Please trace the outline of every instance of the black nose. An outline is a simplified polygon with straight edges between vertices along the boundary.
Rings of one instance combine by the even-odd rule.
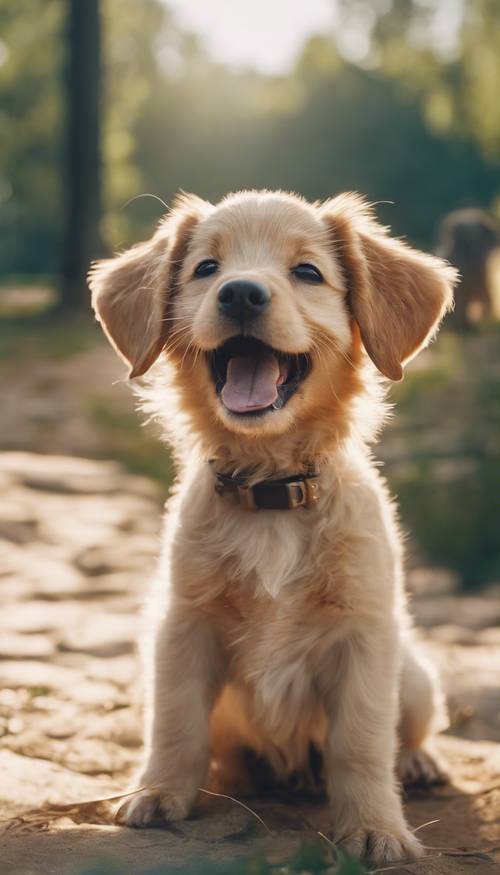
[[[270,301],[270,296],[266,288],[257,282],[240,279],[228,281],[221,286],[218,293],[219,311],[225,315],[241,323],[256,318],[266,309]]]

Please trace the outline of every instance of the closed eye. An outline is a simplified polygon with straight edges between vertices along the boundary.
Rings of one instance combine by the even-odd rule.
[[[324,281],[321,273],[313,264],[307,263],[301,263],[292,268],[292,274],[300,281],[312,284],[318,284]]]
[[[219,267],[219,265],[217,261],[213,259],[208,259],[200,262],[195,269],[194,276],[198,278],[203,278],[208,277],[216,273]]]

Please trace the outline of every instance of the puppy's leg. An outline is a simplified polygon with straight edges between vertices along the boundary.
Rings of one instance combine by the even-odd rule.
[[[378,865],[404,858],[417,858],[422,852],[421,845],[410,831],[405,820],[394,774],[397,732],[399,653],[398,634],[385,626],[343,643],[337,666],[323,673],[322,681],[329,725],[325,751],[326,776],[333,819],[334,838],[349,852]]]
[[[397,767],[398,776],[405,786],[418,785],[428,786],[446,781],[446,771],[432,747],[431,733],[444,729],[447,725],[446,708],[435,671],[412,642],[404,642],[400,697],[401,703],[401,712],[399,729],[400,745]]]
[[[152,694],[149,704],[146,758],[144,769],[138,778],[138,785],[148,788],[124,802],[117,814],[118,822],[137,827],[145,826],[160,817],[169,821],[182,819],[188,814],[206,777],[209,759],[209,718],[211,709],[221,681],[221,658],[212,628],[205,618],[183,607],[172,607],[158,628],[154,652],[154,672]]]

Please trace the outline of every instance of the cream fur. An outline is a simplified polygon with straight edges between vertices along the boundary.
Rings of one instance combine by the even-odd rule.
[[[133,252],[144,257],[143,275],[170,278],[140,297],[144,282],[136,271],[127,294],[127,253],[93,272],[94,305],[109,337],[136,374],[150,366],[151,350],[160,357],[145,397],[145,408],[161,419],[176,453],[180,475],[166,518],[163,551],[147,623],[150,647],[145,762],[139,781],[150,788],[123,804],[118,816],[123,823],[144,827],[160,812],[167,820],[187,816],[210,773],[214,787],[234,793],[252,791],[243,753],[245,747],[266,758],[280,781],[296,770],[307,774],[310,741],[323,751],[334,838],[377,864],[419,854],[422,848],[405,823],[395,769],[400,735],[402,769],[415,780],[438,776],[422,747],[445,718],[436,678],[417,651],[406,609],[401,567],[401,541],[392,503],[367,447],[385,415],[380,386],[361,343],[384,374],[399,379],[403,363],[427,341],[451,300],[452,271],[443,263],[390,239],[358,197],[350,195],[316,206],[284,193],[250,192],[229,197],[216,207],[185,196],[148,247]],[[205,355],[232,335],[217,311],[217,291],[223,281],[234,277],[256,278],[271,290],[271,306],[254,332],[261,340],[285,352],[308,352],[314,366],[286,408],[250,422],[239,422],[221,406],[211,379]],[[297,472],[312,460],[321,470],[318,506],[311,510],[245,512],[228,497],[215,496],[210,457],[226,472],[242,471],[255,480]],[[308,260],[318,265],[325,283],[305,287],[290,278],[291,266]],[[208,257],[220,261],[219,274],[206,280],[192,278],[195,265]]]

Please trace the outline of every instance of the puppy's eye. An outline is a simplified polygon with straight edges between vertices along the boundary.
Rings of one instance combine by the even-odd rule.
[[[295,266],[292,270],[293,275],[298,279],[303,282],[314,284],[318,284],[323,282],[323,277],[319,270],[314,265],[307,263],[302,263]]]
[[[195,269],[194,273],[195,277],[203,278],[208,277],[216,273],[218,269],[219,265],[217,261],[212,259],[208,259],[203,261],[199,263]]]

